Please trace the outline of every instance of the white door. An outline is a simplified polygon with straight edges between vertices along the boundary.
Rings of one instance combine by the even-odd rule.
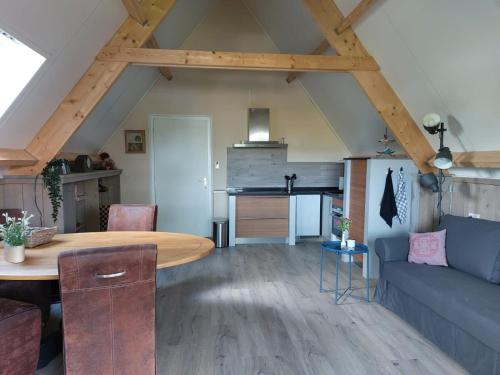
[[[212,207],[211,192],[211,126],[209,117],[193,116],[167,116],[153,115],[150,122],[152,154],[152,190],[153,198],[158,207],[158,230],[162,231],[190,233],[201,236],[211,236],[211,226]]]

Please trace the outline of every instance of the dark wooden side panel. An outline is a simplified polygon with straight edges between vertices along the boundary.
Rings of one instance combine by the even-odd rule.
[[[351,160],[351,175],[350,198],[350,202],[349,215],[352,222],[349,233],[349,237],[359,243],[364,243],[365,204],[366,194],[366,184],[367,160]]]

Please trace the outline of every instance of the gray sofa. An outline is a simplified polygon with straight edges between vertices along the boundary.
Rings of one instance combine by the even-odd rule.
[[[500,375],[500,222],[491,221],[447,215],[442,220],[439,230],[447,228],[446,249],[449,267],[422,265],[407,262],[409,247],[409,237],[387,238],[376,239],[375,250],[380,260],[380,275],[376,291],[376,300],[408,322],[473,374]]]

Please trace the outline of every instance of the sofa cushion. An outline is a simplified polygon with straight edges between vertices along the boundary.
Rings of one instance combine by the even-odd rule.
[[[470,274],[484,279],[494,283],[500,283],[500,222],[447,215],[442,220],[439,229],[447,229],[446,246],[446,253],[449,266]]]
[[[465,331],[496,351],[500,353],[500,285],[489,283],[481,279],[455,269],[410,263],[401,261],[385,263],[383,277],[388,281],[416,300],[425,305],[441,316],[460,327]]]
[[[410,233],[410,246],[408,260],[410,263],[425,264],[440,266],[448,266],[446,258],[445,246],[446,234],[446,230],[436,232],[420,233]]]

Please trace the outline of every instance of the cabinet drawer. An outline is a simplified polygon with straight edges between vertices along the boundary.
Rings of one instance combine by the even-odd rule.
[[[265,219],[288,219],[289,204],[288,197],[262,196],[238,196],[236,200],[236,219],[258,219],[256,218]]]
[[[241,219],[236,221],[236,237],[288,237],[288,219]]]

